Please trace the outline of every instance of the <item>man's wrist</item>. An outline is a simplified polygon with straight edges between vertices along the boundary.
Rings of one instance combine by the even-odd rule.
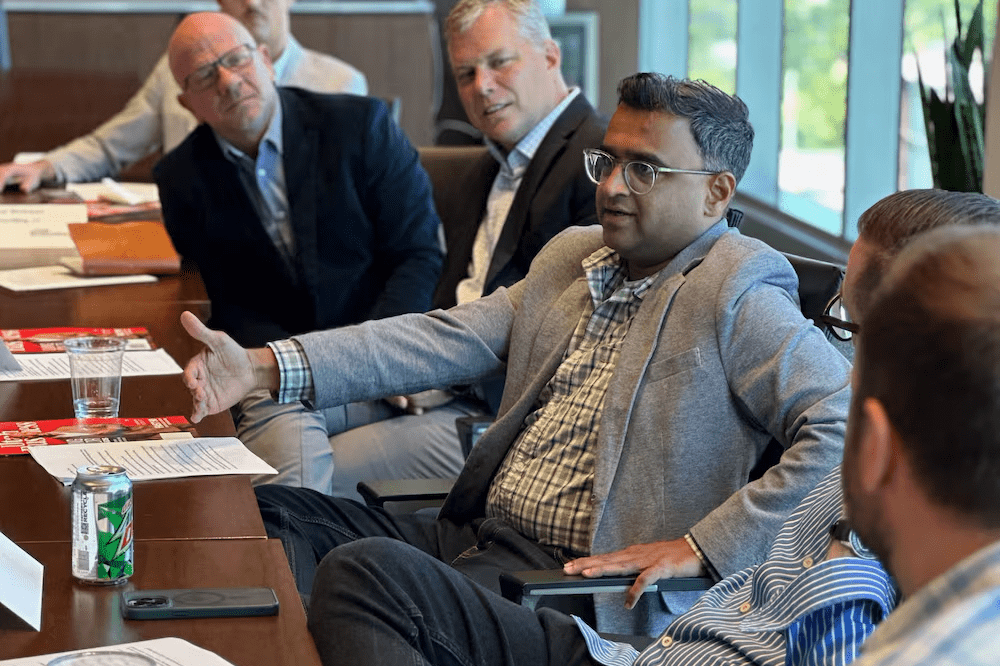
[[[253,372],[256,388],[267,390],[271,392],[277,392],[280,387],[280,374],[277,359],[269,347],[248,349],[247,353]]]
[[[683,538],[694,553],[701,564],[705,574],[717,582],[722,579],[718,572],[708,559],[706,555],[699,546],[691,533],[686,533]]]

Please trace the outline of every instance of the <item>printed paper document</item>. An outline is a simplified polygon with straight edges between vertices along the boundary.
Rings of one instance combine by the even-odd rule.
[[[72,482],[78,468],[87,465],[118,465],[124,467],[131,481],[186,477],[237,474],[277,474],[276,470],[250,451],[241,441],[234,437],[204,438],[123,442],[72,444],[56,446],[29,446],[29,453],[49,473],[67,485]]]
[[[53,380],[70,378],[70,372],[68,356],[64,354],[42,353],[18,354],[17,359],[21,366],[21,370],[17,371],[0,370],[0,381]],[[122,367],[122,377],[151,375],[161,375],[180,374],[182,369],[163,348],[150,351],[126,351],[123,356]]]

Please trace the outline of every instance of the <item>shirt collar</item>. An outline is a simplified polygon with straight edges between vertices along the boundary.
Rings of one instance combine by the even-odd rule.
[[[273,65],[276,83],[281,84],[285,82],[287,76],[294,70],[296,65],[303,55],[304,51],[300,43],[295,39],[293,35],[289,34],[286,46],[280,57],[273,61]]]
[[[282,109],[281,96],[278,94],[274,114],[260,143],[269,143],[279,157],[283,155],[282,122]],[[244,159],[253,162],[252,158],[223,137],[212,128],[213,133],[223,153],[229,160],[238,164]]]
[[[1000,540],[969,556],[907,599],[881,624],[862,649],[862,654],[871,654],[895,643],[907,641],[907,636],[924,625],[945,614],[948,609],[998,584],[1000,580]]]
[[[597,305],[611,295],[621,283],[630,288],[637,297],[641,298],[659,276],[685,272],[697,265],[708,252],[720,236],[730,230],[725,220],[720,220],[682,250],[663,268],[659,271],[643,279],[630,281],[626,279],[627,273],[624,261],[614,250],[606,246],[601,248],[585,259],[582,263],[590,288],[592,297]]]
[[[556,121],[576,96],[580,94],[580,88],[573,87],[562,101],[546,116],[529,131],[514,147],[506,156],[502,148],[487,137],[485,142],[490,152],[500,165],[502,170],[508,175],[516,174],[519,169],[523,170],[534,156],[545,137]]]
[[[595,308],[612,296],[622,286],[640,301],[658,276],[659,272],[637,280],[628,280],[625,264],[617,252],[606,246],[601,248],[583,260],[582,264]]]

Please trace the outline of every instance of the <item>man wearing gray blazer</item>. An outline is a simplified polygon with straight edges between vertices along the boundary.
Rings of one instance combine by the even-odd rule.
[[[572,225],[595,225],[594,186],[583,170],[582,149],[598,147],[607,124],[578,89],[567,87],[560,68],[561,54],[536,0],[461,0],[451,9],[444,28],[460,96],[471,123],[483,132],[488,148],[479,159],[434,184],[435,203],[442,222],[447,252],[443,271],[434,295],[435,307],[446,308],[472,300],[524,278],[536,253],[559,232]],[[332,435],[321,455],[304,456],[290,450],[279,433],[266,448],[255,433],[255,449],[281,473],[274,482],[313,488],[337,496],[359,499],[356,488],[359,481],[389,478],[445,478],[457,476],[465,461],[456,426],[456,417],[494,417],[504,385],[499,380],[457,390],[437,390],[389,399],[407,413]],[[306,468],[291,474],[282,472],[296,464]],[[327,459],[333,470],[321,468]]]
[[[279,392],[279,400],[307,396],[320,406],[466,382],[506,370],[506,386],[496,422],[478,441],[439,515],[392,515],[302,489],[263,485],[256,490],[268,534],[282,539],[301,592],[308,594],[317,562],[332,548],[370,535],[400,539],[454,566],[488,588],[498,590],[498,571],[545,567],[595,574],[638,573],[637,590],[660,578],[703,574],[724,576],[762,560],[786,516],[841,458],[849,392],[849,365],[798,309],[796,273],[779,253],[725,225],[724,215],[749,160],[753,134],[745,104],[708,84],[639,73],[625,79],[601,149],[585,151],[588,174],[597,184],[598,227],[572,228],[557,236],[538,256],[524,280],[471,303],[422,315],[409,315],[274,343],[265,349],[246,350],[185,313],[181,322],[209,347],[189,363],[184,375],[195,401],[193,420],[222,409],[260,385]],[[623,594],[595,595],[592,616],[599,631],[655,634],[694,601],[689,594],[644,595],[627,611]],[[748,474],[772,437],[786,448],[780,464],[749,485]]]

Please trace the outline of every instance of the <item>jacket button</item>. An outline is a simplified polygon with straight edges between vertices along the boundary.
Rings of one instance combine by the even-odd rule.
[[[673,641],[672,642],[672,637],[668,636],[664,636],[660,641],[661,646],[666,648],[671,646]]]
[[[811,568],[813,566],[814,562],[813,558],[809,556],[808,556],[804,558],[802,562],[802,566],[807,569]]]
[[[740,605],[739,610],[740,612],[745,614],[751,610],[751,605],[749,601],[747,601]]]

